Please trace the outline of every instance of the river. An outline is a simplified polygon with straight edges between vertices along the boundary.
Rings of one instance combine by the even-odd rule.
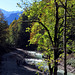
[[[33,65],[35,65],[36,68],[42,68],[44,72],[45,69],[48,74],[49,67],[48,69],[47,61],[44,60],[43,55],[42,53],[39,53],[35,51],[27,51],[28,55],[35,57],[33,58],[25,58],[25,62],[28,64]],[[58,74],[59,75],[64,75],[64,71],[60,69],[59,68],[57,72]],[[69,73],[66,75],[73,75],[75,74]]]

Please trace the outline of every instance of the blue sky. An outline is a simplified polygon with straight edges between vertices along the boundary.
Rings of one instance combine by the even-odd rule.
[[[18,7],[15,7],[18,5],[16,4],[20,2],[20,0],[0,0],[0,8],[1,8],[7,11],[18,11],[22,10]]]
[[[17,3],[20,3],[22,1],[20,0],[0,0],[0,8],[5,10],[8,11],[21,11],[22,9],[18,7],[17,8]],[[33,2],[35,0],[22,0],[25,1]],[[41,1],[39,0],[38,0],[36,1]]]

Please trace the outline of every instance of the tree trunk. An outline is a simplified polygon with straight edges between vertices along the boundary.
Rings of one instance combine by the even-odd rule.
[[[51,69],[51,63],[48,64],[49,68],[50,75],[54,74],[53,73],[53,66]],[[49,61],[50,59],[50,54],[49,56]]]
[[[67,71],[66,64],[66,12],[67,0],[65,0],[65,6],[64,15],[65,13],[64,17],[64,21],[63,32],[63,44],[64,56],[64,75],[67,75]]]
[[[49,62],[49,69],[50,75],[54,74],[53,73],[53,68],[51,68],[51,64]]]
[[[56,13],[56,22],[55,27],[55,31],[54,44],[54,75],[57,75],[57,66],[58,62],[56,62],[57,58],[58,49],[57,45],[58,41],[57,37],[58,31],[58,24],[59,20],[58,13],[58,5],[56,1],[57,0],[53,0],[55,1],[56,10],[55,15]]]
[[[57,66],[58,62],[56,62],[57,58],[57,49],[54,49],[54,75],[57,75]]]

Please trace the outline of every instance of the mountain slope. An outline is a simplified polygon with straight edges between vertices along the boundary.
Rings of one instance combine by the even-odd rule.
[[[8,16],[14,12],[10,12],[0,8],[0,9],[4,15],[4,17],[10,17]]]
[[[0,9],[4,15],[5,20],[9,23],[8,24],[9,26],[11,22],[12,24],[12,21],[16,19],[16,21],[19,17],[19,14],[22,14],[22,11],[7,11],[0,8]]]
[[[12,21],[16,19],[17,20],[20,16],[18,15],[22,13],[13,13],[9,15],[10,16],[4,19],[8,22],[8,24],[9,26],[11,22],[12,24]]]

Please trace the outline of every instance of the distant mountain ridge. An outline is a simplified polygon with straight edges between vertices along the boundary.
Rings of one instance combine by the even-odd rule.
[[[4,15],[5,20],[9,23],[8,24],[9,26],[11,22],[12,24],[12,21],[16,19],[17,20],[20,16],[18,15],[22,14],[22,11],[7,11],[3,9],[0,8],[0,9]]]

